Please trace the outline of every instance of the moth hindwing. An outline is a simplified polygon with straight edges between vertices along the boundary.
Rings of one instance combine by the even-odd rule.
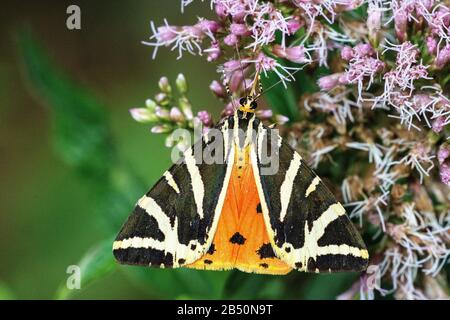
[[[119,262],[127,264],[148,265],[164,267],[189,267],[198,269],[219,270],[235,268],[248,272],[275,274],[286,274],[292,269],[311,272],[360,271],[366,268],[368,261],[368,254],[361,237],[348,218],[342,206],[324,184],[306,164],[298,153],[285,143],[275,131],[264,126],[253,114],[248,115],[237,111],[216,128],[220,138],[215,140],[206,135],[195,145],[184,153],[184,157],[169,169],[148,193],[139,200],[133,212],[121,230],[113,246],[114,255]],[[222,162],[207,163],[198,158],[195,149],[205,150],[213,143],[219,143]],[[266,173],[268,164],[262,157],[267,154],[277,163],[275,172]]]

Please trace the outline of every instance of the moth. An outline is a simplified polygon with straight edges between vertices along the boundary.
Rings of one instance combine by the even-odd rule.
[[[138,201],[134,210],[120,231],[113,245],[113,252],[119,263],[167,268],[184,267],[205,270],[223,270],[236,269],[251,273],[282,275],[294,270],[312,272],[364,271],[367,267],[369,255],[362,238],[347,216],[345,210],[319,177],[311,170],[299,154],[282,139],[275,130],[264,125],[255,115],[257,100],[262,94],[262,88],[256,93],[256,78],[253,87],[247,96],[241,99],[233,115],[222,121],[214,130],[215,134],[208,133],[184,153],[182,158],[168,170],[152,188]],[[204,152],[211,151],[212,145],[222,161],[208,162],[201,158]],[[277,170],[268,170],[274,162]]]

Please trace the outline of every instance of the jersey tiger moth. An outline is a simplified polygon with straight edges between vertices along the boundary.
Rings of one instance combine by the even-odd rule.
[[[255,115],[257,97],[253,87],[252,93],[240,101],[240,106],[235,112],[216,127],[219,136],[212,137],[208,133],[185,153],[140,200],[119,233],[113,245],[114,254],[119,263],[170,268],[184,267],[208,270],[226,270],[235,268],[245,272],[268,274],[286,274],[293,270],[313,272],[364,271],[368,264],[368,252],[361,237],[347,216],[345,210],[321,180],[307,165],[299,154],[293,149],[272,129],[264,125]],[[201,159],[201,154],[213,146],[217,149],[217,143],[221,143],[218,150],[224,161],[217,163],[207,163]],[[262,174],[267,165],[262,156],[267,153],[278,160],[278,166],[275,174]]]

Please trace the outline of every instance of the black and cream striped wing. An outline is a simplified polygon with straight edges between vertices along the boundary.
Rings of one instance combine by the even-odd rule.
[[[219,144],[214,142],[217,137],[205,136],[198,142],[184,153],[184,157],[169,169],[150,191],[139,200],[134,210],[120,231],[113,245],[113,252],[119,263],[137,265],[148,265],[160,267],[178,267],[192,263],[205,254],[212,242],[224,201],[232,167],[227,160],[233,158],[234,147],[230,142],[228,126],[228,120],[214,131],[222,136]],[[209,150],[212,145],[216,150],[211,153],[219,152],[225,160],[210,164],[202,158]],[[217,150],[220,145],[222,150]]]
[[[368,253],[360,235],[349,219],[344,208],[315,173],[308,167],[299,154],[281,139],[276,132],[260,124],[257,129],[257,137],[251,155],[258,191],[261,201],[261,205],[269,235],[272,240],[272,246],[277,256],[293,268],[300,271],[317,272],[360,271],[367,269],[368,263]],[[276,173],[266,169],[273,164],[263,160],[267,155],[272,159],[280,159]]]

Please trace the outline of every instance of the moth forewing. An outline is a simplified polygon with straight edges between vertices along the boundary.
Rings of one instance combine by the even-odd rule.
[[[146,265],[161,267],[179,267],[194,262],[207,252],[215,232],[223,204],[233,164],[228,159],[234,159],[234,148],[229,139],[228,123],[222,123],[216,128],[223,136],[222,141],[228,141],[227,145],[222,145],[222,153],[226,153],[225,161],[209,164],[202,161],[203,154],[207,145],[204,137],[193,146],[184,152],[182,158],[166,172],[163,176],[137,204],[133,212],[123,226],[113,245],[113,252],[118,261],[125,264]],[[194,152],[200,148],[201,152]]]
[[[254,172],[256,184],[261,201],[261,206],[267,229],[274,251],[278,257],[294,268],[300,271],[317,272],[352,271],[361,271],[367,269],[368,259],[368,252],[361,237],[347,216],[344,208],[315,173],[309,168],[300,155],[282,140],[275,131],[265,127],[259,129],[256,143],[251,154],[251,160]],[[264,152],[264,148],[278,150],[279,166],[276,174],[261,174],[264,167],[262,160]],[[277,139],[267,138],[273,134]]]

